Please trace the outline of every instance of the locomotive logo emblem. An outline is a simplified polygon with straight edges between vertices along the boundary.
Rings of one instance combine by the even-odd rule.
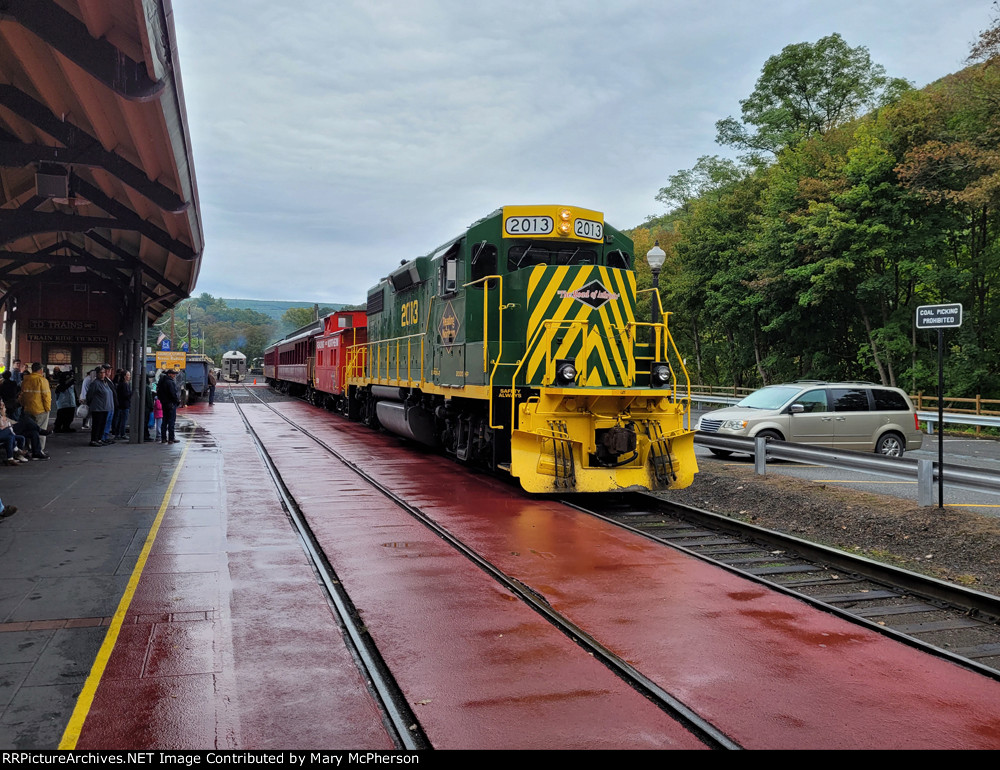
[[[560,290],[557,292],[560,299],[573,299],[589,306],[595,309],[599,308],[608,302],[619,299],[619,294],[606,289],[600,281],[596,280],[575,291]]]
[[[444,307],[438,329],[442,344],[447,345],[453,345],[457,337],[460,324],[457,316],[450,300]]]

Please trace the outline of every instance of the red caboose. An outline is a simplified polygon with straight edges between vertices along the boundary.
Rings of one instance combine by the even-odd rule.
[[[327,316],[323,320],[323,331],[315,338],[315,354],[314,387],[318,393],[325,394],[327,407],[338,409],[342,406],[344,396],[348,362],[348,351],[352,346],[364,344],[367,340],[367,320],[366,311],[339,311]],[[363,362],[354,361],[352,365],[361,366]],[[322,401],[318,396],[314,400],[318,405]]]

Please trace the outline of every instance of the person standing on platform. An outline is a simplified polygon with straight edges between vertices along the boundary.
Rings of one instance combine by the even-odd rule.
[[[81,384],[80,398],[79,400],[81,404],[86,403],[87,395],[90,385],[96,378],[96,369],[87,372]],[[91,426],[92,422],[89,412],[83,420],[81,428],[85,430],[89,430]]]
[[[59,374],[59,381],[55,391],[56,420],[53,431],[57,433],[69,433],[76,431],[71,425],[75,415],[75,410],[77,405],[75,389],[75,381],[71,369]]]
[[[117,439],[125,439],[128,426],[132,394],[131,372],[126,370],[121,375],[116,387],[117,393],[118,407],[115,416],[116,427],[114,432]]]
[[[27,415],[33,419],[38,426],[41,437],[41,453],[44,454],[49,419],[51,408],[51,393],[48,381],[42,372],[42,364],[35,362],[31,368],[31,373],[23,378],[20,399],[21,404]]]
[[[209,399],[209,406],[214,405],[214,400],[217,382],[217,378],[213,369],[209,368],[207,375],[207,380]]]
[[[112,405],[106,422],[104,435],[101,441],[106,444],[112,444],[116,442],[112,436],[112,429],[115,414],[118,408],[117,385],[117,378],[113,377],[111,364],[105,363],[103,366],[106,380],[112,391]]]
[[[154,401],[153,416],[155,432],[153,439],[153,441],[160,441],[162,437],[163,410],[162,405],[158,397],[154,393]]]
[[[23,381],[23,376],[22,365],[20,359],[14,359],[11,370],[13,381],[20,387]]]
[[[152,387],[153,379],[152,374],[146,374],[146,381],[145,404],[145,417],[143,425],[144,431],[144,441],[148,442],[152,440],[150,432],[154,417],[154,408],[155,392]]]
[[[86,402],[90,408],[91,426],[91,437],[90,446],[95,447],[104,445],[103,439],[109,411],[113,409],[114,391],[107,379],[104,367],[99,367],[95,370],[96,376],[88,388]]]
[[[171,368],[161,377],[157,385],[157,395],[163,410],[163,421],[161,431],[161,443],[178,443],[175,437],[176,412],[180,403],[180,399],[175,379],[178,371]]]

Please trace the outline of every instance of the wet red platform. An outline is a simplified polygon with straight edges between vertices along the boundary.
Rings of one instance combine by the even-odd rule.
[[[443,459],[365,434],[364,429],[294,403],[288,410],[317,429],[329,444],[421,508],[497,566],[543,595],[554,607],[747,748],[1000,748],[1000,684],[711,566],[555,504],[514,494],[507,484],[442,464]],[[298,485],[317,486],[317,478],[297,476]],[[441,677],[447,675],[448,660],[437,661]],[[373,442],[377,442],[379,461],[373,464]]]
[[[1000,748],[1000,685],[700,562],[550,502],[525,497],[504,484],[302,404],[281,405],[349,459],[365,467],[499,567],[541,594],[558,610],[747,748]],[[205,431],[188,453],[145,571],[80,735],[79,747],[383,748],[389,741],[339,637],[339,632],[232,405],[187,409]],[[583,748],[696,746],[683,729],[394,505],[261,406],[249,410],[282,472],[434,746]]]
[[[296,535],[292,531],[258,455],[241,427],[224,417],[218,423],[235,429],[191,433],[170,499],[144,569],[82,726],[71,721],[68,739],[80,728],[76,748],[330,748],[390,749],[393,745],[342,638]],[[185,410],[185,417],[200,420],[198,406]],[[236,418],[234,407],[214,406]]]

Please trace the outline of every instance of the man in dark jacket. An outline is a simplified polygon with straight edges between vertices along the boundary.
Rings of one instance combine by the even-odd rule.
[[[163,420],[161,430],[161,437],[162,443],[178,443],[175,437],[176,412],[180,402],[179,394],[175,379],[178,371],[174,369],[168,369],[159,379],[157,386],[156,394],[161,403],[163,411]]]
[[[11,414],[17,405],[20,388],[11,371],[6,369],[0,376],[0,398],[5,403],[8,413]]]

